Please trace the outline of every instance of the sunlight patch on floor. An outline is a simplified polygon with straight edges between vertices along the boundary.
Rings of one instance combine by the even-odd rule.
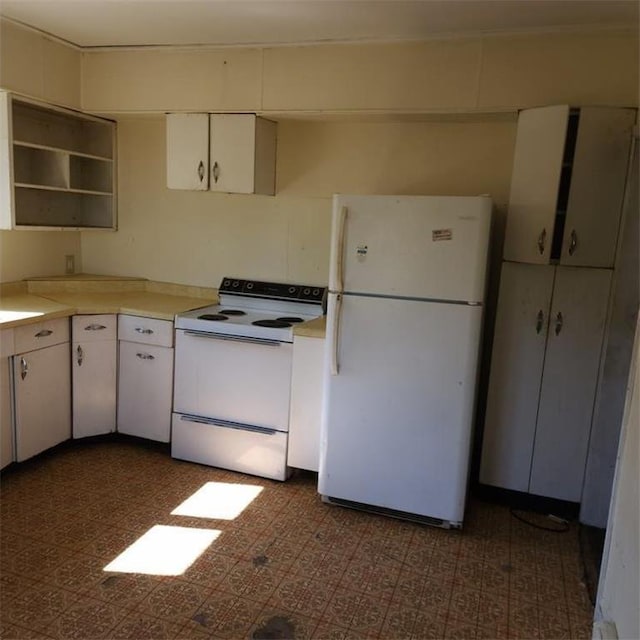
[[[109,564],[104,567],[104,571],[113,572],[134,573],[165,576],[175,576],[183,574],[211,544],[221,534],[219,530],[159,525],[155,525],[144,534]]]
[[[208,482],[199,489],[175,509],[170,514],[175,515],[226,520],[232,520],[239,516],[242,512],[259,494],[263,490],[262,486],[255,485]]]

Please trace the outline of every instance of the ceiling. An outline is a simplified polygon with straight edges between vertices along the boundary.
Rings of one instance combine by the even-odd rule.
[[[31,26],[82,47],[157,45],[269,45],[318,42],[371,41],[427,38],[447,35],[593,27],[639,26],[639,0],[0,0],[0,15]]]

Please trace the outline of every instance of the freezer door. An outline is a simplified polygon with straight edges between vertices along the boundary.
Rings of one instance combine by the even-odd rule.
[[[492,204],[490,197],[370,196],[348,196],[336,195],[334,199],[329,290],[425,299],[480,302],[484,299],[485,279]]]
[[[322,495],[436,518],[449,522],[462,522],[465,502],[482,312],[482,307],[465,305],[329,294],[327,355],[324,380],[325,388],[322,422],[319,491]],[[340,311],[339,324],[335,322],[338,307]],[[338,336],[335,350],[332,336]]]

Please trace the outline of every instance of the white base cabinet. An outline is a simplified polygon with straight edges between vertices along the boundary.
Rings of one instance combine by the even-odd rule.
[[[162,442],[169,442],[171,430],[174,349],[173,348],[173,322],[125,315],[119,315],[119,370],[117,426],[118,432]]]
[[[13,374],[15,410],[16,460],[21,462],[70,438],[71,434],[71,387],[68,318],[16,328],[15,333],[15,346],[17,353],[13,359]]]
[[[319,468],[320,434],[323,380],[323,364],[325,339],[303,336],[295,336],[293,346],[292,383],[290,413],[288,457],[288,466],[318,472]]]
[[[611,270],[507,263],[503,263],[487,404],[480,475],[480,481],[486,484],[574,502],[580,502],[611,279]]]
[[[79,438],[115,432],[116,424],[117,328],[116,315],[98,315],[74,316],[72,320],[72,355],[73,401],[73,438]]]

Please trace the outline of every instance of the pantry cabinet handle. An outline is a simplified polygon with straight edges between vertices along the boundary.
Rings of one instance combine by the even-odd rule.
[[[214,179],[214,182],[217,184],[219,178],[220,172],[219,164],[218,164],[216,160],[213,165],[212,171],[212,175]]]
[[[154,360],[155,358],[156,357],[152,355],[147,353],[136,353],[136,356],[141,359],[144,360]]]
[[[577,247],[577,234],[574,228],[571,232],[570,236],[570,240],[568,252],[571,257],[574,254]]]
[[[558,312],[556,316],[555,329],[555,334],[557,337],[560,333],[562,329],[563,325],[563,316],[561,312]]]
[[[546,234],[547,236],[546,228],[543,228],[541,232],[538,237],[537,243],[539,254],[542,255],[544,254],[546,243]]]
[[[203,161],[200,161],[199,165],[198,166],[198,175],[200,182],[202,182],[204,178],[205,174],[205,170]]]
[[[77,348],[77,360],[78,366],[81,366],[83,361],[83,351],[80,345]]]
[[[141,327],[137,327],[136,326],[135,331],[141,334],[147,335],[151,335],[155,332],[151,329]]]
[[[44,329],[35,334],[36,339],[37,338],[46,337],[52,335],[53,331],[51,330]]]
[[[544,322],[544,314],[542,310],[539,310],[536,319],[536,333],[540,335]]]
[[[28,372],[28,364],[24,357],[22,358],[21,359],[21,378],[23,381],[26,377]]]
[[[97,331],[106,329],[106,325],[96,324],[92,324],[87,326],[83,329],[86,331]]]

